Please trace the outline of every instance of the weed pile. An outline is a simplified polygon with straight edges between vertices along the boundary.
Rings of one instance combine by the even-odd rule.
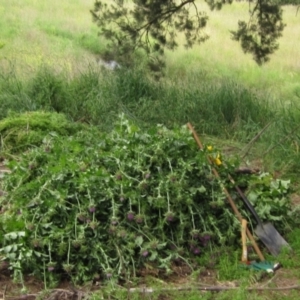
[[[23,272],[30,272],[42,278],[49,284],[53,284],[63,276],[70,276],[75,283],[96,279],[127,279],[138,275],[140,269],[146,265],[154,267],[167,274],[172,273],[172,264],[184,264],[193,269],[203,254],[213,251],[215,246],[235,245],[239,247],[240,225],[228,205],[220,187],[221,183],[230,187],[225,179],[239,165],[236,159],[226,160],[217,149],[208,144],[200,152],[186,126],[170,130],[160,125],[144,131],[121,115],[111,133],[101,133],[95,128],[78,132],[72,136],[46,135],[40,147],[31,148],[16,161],[9,162],[12,174],[4,178],[3,187],[4,191],[0,201],[3,212],[1,218],[1,253],[16,276],[22,277]],[[284,227],[290,207],[287,195],[289,190],[288,182],[275,181],[267,174],[247,178],[252,186],[251,198],[261,217],[273,220],[275,225]],[[217,180],[212,174],[207,155],[213,159],[223,179]]]
[[[52,133],[64,136],[70,136],[83,127],[78,123],[73,123],[71,124],[63,114],[46,112],[37,111],[35,112],[30,112],[19,114],[11,112],[8,117],[0,121],[0,152],[4,151],[12,153],[23,151],[33,146],[37,146],[41,145],[46,133]]]

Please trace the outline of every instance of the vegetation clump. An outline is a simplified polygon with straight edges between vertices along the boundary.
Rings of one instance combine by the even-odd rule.
[[[206,146],[204,151],[199,151],[187,127],[170,130],[160,125],[145,132],[122,116],[110,133],[99,134],[95,128],[90,131],[81,131],[70,137],[58,136],[44,137],[42,146],[33,148],[22,155],[17,162],[13,160],[10,164],[13,173],[6,177],[3,184],[4,193],[0,202],[3,212],[1,222],[1,252],[14,271],[31,272],[51,282],[63,275],[69,276],[77,283],[97,278],[108,279],[127,279],[138,274],[139,270],[146,264],[168,273],[172,271],[172,264],[186,264],[192,269],[202,254],[213,251],[214,246],[239,245],[240,225],[227,204],[220,183],[227,184],[227,176],[239,164],[234,160],[227,160],[211,145]],[[290,207],[287,195],[289,190],[287,183],[283,184],[279,181],[274,185],[270,177],[265,175],[259,178],[253,178],[252,198],[260,199],[259,204],[254,203],[263,219],[267,218],[282,228],[286,220]],[[213,177],[207,155],[219,162],[215,165],[221,175],[221,181]],[[262,206],[266,198],[267,211]],[[273,201],[279,205],[269,205]],[[244,210],[239,202],[240,209]]]
[[[68,136],[73,134],[77,131],[82,128],[82,125],[68,121],[65,115],[53,112],[33,111],[35,112],[28,112],[20,114],[12,113],[6,118],[0,121],[0,151],[9,151],[13,153],[23,151],[30,147],[41,145],[45,135],[52,133],[52,135],[57,134],[63,136]]]

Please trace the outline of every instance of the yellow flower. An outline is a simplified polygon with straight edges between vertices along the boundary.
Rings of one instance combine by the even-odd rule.
[[[220,166],[222,163],[221,159],[220,161],[220,157],[219,152],[217,156],[214,160],[214,161],[217,166]]]
[[[207,150],[210,151],[214,150],[213,149],[213,147],[211,146],[207,146]]]

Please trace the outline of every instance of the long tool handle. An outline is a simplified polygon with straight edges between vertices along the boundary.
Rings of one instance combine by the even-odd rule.
[[[227,199],[239,221],[242,222],[242,216],[238,210],[233,200],[228,191],[224,186],[223,183],[221,186],[223,191],[227,198]],[[248,228],[246,230],[247,235],[251,242],[255,250],[261,261],[265,261],[265,259],[256,242],[252,234]],[[192,123],[187,123],[188,128],[190,129],[197,144],[200,149],[203,149],[203,146],[196,132],[191,124]],[[220,177],[216,169],[212,166],[212,171],[215,177],[219,179],[220,179]],[[209,157],[208,158],[209,162],[213,165],[213,163]]]
[[[258,215],[256,211],[250,202],[245,195],[241,190],[236,184],[234,180],[231,176],[232,175],[228,175],[228,177],[230,181],[235,187],[236,191],[238,192],[244,203],[247,207],[248,209],[251,213],[259,225],[261,225],[263,224],[262,221]]]
[[[247,244],[246,230],[247,228],[247,220],[243,219],[241,225],[241,229],[242,245],[242,257],[241,261],[244,263],[247,263],[248,259]]]

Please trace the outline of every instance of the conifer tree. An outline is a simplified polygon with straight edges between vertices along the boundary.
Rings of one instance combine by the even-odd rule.
[[[91,11],[93,18],[100,30],[99,34],[105,37],[108,42],[107,54],[112,59],[116,59],[123,65],[130,64],[137,53],[147,55],[149,67],[154,71],[160,71],[164,66],[164,53],[166,49],[175,50],[179,45],[179,35],[184,37],[184,46],[188,48],[206,41],[208,37],[203,30],[208,22],[208,15],[204,12],[200,11],[195,0],[114,0],[110,1],[102,0],[96,0],[94,7]],[[249,3],[250,12],[249,20],[238,20],[237,30],[231,32],[231,37],[239,42],[244,52],[252,54],[255,61],[260,65],[270,60],[270,55],[278,49],[278,40],[282,33],[284,26],[282,19],[282,10],[275,0],[255,0]],[[205,0],[211,10],[220,10],[225,4],[231,4],[233,0]]]

